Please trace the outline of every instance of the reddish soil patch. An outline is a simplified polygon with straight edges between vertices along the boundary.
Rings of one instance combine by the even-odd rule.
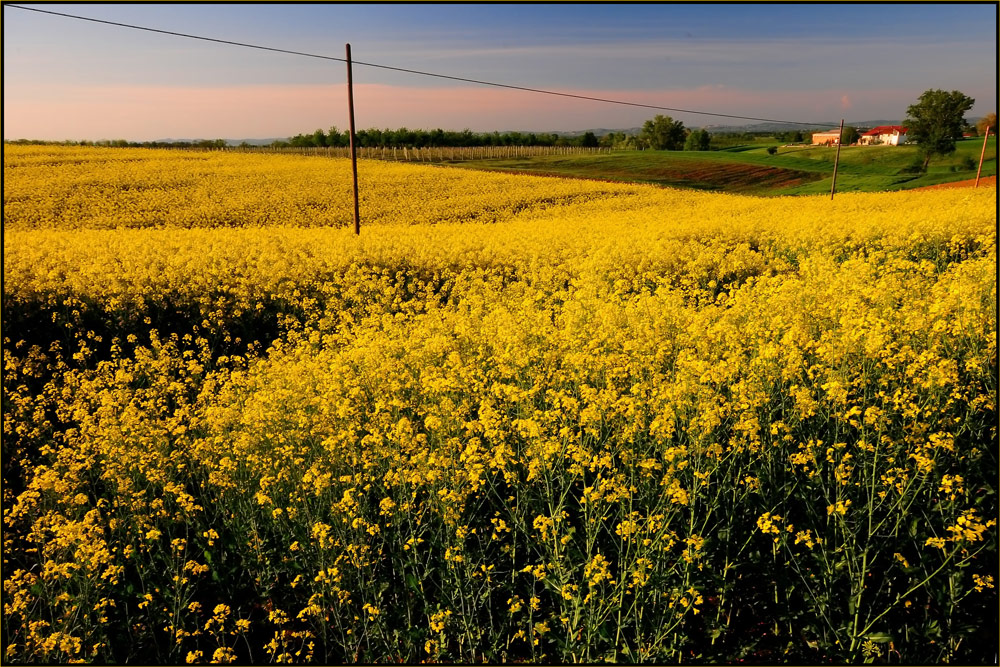
[[[975,186],[976,180],[974,179],[945,183],[917,188],[913,188],[917,190],[950,188],[971,187]],[[996,186],[996,175],[992,176],[979,178],[979,186]]]
[[[704,161],[688,161],[683,164],[668,167],[658,166],[642,169],[618,169],[606,166],[594,167],[592,175],[579,172],[571,174],[542,168],[534,169],[510,169],[496,170],[508,173],[550,176],[612,182],[635,182],[656,184],[662,186],[733,192],[756,192],[795,186],[822,178],[823,174],[781,168],[746,164],[732,164]]]
[[[731,164],[712,162],[690,162],[676,167],[654,168],[643,171],[642,176],[649,177],[668,185],[674,183],[698,188],[723,190],[731,192],[766,190],[789,187],[820,179],[822,174],[773,167],[744,164]]]

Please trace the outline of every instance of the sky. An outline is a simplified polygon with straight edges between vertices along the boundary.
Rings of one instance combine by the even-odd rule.
[[[820,124],[872,120],[902,120],[925,89],[959,90],[977,101],[966,117],[974,119],[997,109],[997,3],[812,4],[714,3],[483,4],[279,3],[3,3],[3,138],[56,140],[263,139],[349,126],[345,62],[227,45],[28,11],[15,5],[150,28],[343,59],[347,42],[352,48],[356,128],[409,128],[486,131],[571,131],[636,127],[657,114],[668,115],[692,128],[755,123],[717,114]],[[382,69],[364,63],[682,110],[670,111],[568,98]]]

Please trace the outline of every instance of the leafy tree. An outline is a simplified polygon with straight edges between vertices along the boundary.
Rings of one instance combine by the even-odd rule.
[[[704,129],[702,129],[699,134],[698,143],[698,150],[702,151],[706,151],[710,150],[710,145],[711,137],[708,131]]]
[[[349,130],[341,133],[336,126],[331,126],[326,137],[327,146],[336,147],[348,146],[350,138],[349,135]]]
[[[923,93],[916,104],[909,106],[907,112],[908,118],[903,122],[907,126],[910,139],[917,143],[923,160],[922,169],[926,170],[931,157],[935,155],[947,155],[953,153],[956,147],[955,142],[962,137],[965,112],[972,108],[975,100],[958,91],[947,92],[931,88]]]
[[[635,150],[639,148],[638,138],[637,136],[624,133],[619,133],[620,139],[613,144],[613,149],[624,150]]]
[[[616,150],[627,149],[633,149],[637,147],[636,142],[636,136],[629,135],[624,132],[609,132],[601,137],[599,143],[603,147],[608,147]]]
[[[842,134],[842,145],[850,145],[856,143],[860,137],[859,131],[854,126],[844,126]]]
[[[710,140],[710,136],[707,130],[702,129],[700,130],[695,130],[689,133],[685,142],[684,151],[705,151],[709,150]]]
[[[456,145],[463,146],[472,146],[477,145],[475,136],[470,130],[466,128],[459,135],[458,144]]]
[[[656,115],[654,118],[645,122],[639,135],[639,141],[644,145],[655,150],[679,150],[683,147],[685,140],[685,129],[682,121],[674,121],[670,116]]]
[[[599,144],[598,140],[595,134],[591,131],[586,131],[580,139],[580,146],[585,147],[597,147]]]
[[[436,147],[448,145],[447,144],[445,133],[443,129],[439,128],[430,132],[427,145]]]
[[[976,129],[979,135],[981,136],[985,135],[987,127],[991,128],[991,131],[995,134],[997,130],[997,116],[995,112],[991,112],[978,120],[976,124]]]

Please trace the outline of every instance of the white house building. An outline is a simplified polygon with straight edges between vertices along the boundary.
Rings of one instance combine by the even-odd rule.
[[[861,145],[899,145],[906,142],[906,138],[907,128],[897,125],[891,125],[887,126],[878,126],[860,135],[858,143]]]

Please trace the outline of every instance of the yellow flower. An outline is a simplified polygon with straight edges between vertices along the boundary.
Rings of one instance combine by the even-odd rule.
[[[762,533],[779,535],[780,531],[776,524],[782,522],[782,517],[778,515],[773,515],[769,512],[766,512],[757,519],[757,526]]]
[[[936,547],[941,549],[945,549],[946,540],[943,538],[936,537],[932,537],[925,540],[925,545]]]
[[[444,610],[434,613],[430,618],[429,624],[432,632],[443,632],[447,623],[449,618],[453,613],[449,610]]]
[[[985,589],[989,588],[990,589],[994,588],[994,579],[992,575],[988,575],[984,576],[976,574],[972,574],[976,592],[981,592]]]
[[[594,587],[599,586],[602,582],[606,581],[612,584],[614,583],[609,570],[609,563],[603,555],[599,553],[593,556],[584,567],[584,576],[587,580],[589,586]]]
[[[220,647],[215,650],[212,657],[212,664],[228,664],[234,662],[236,658],[235,652],[231,648],[225,647]]]
[[[852,502],[850,499],[843,501],[838,500],[835,504],[827,505],[827,511],[828,515],[845,515]]]

